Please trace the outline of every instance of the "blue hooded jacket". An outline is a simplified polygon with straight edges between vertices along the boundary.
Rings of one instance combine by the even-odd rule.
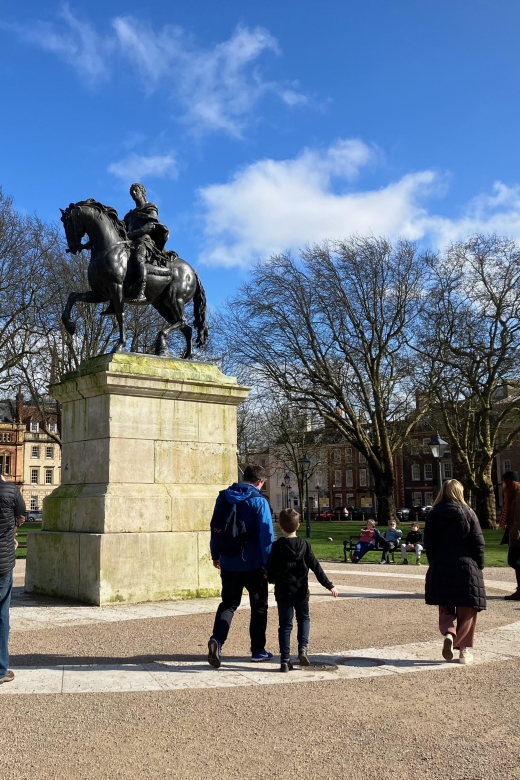
[[[266,566],[271,549],[272,544],[275,540],[270,508],[267,500],[262,494],[260,490],[250,483],[235,483],[223,492],[225,497],[231,504],[238,504],[237,511],[240,517],[245,523],[248,530],[255,532],[249,540],[242,553],[236,556],[221,556],[219,562],[222,569],[233,571],[251,571]],[[216,506],[221,499],[220,495],[217,499]]]

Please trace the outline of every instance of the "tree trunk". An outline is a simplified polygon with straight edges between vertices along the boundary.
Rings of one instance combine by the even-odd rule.
[[[382,472],[377,474],[373,474],[374,478],[374,487],[377,499],[378,505],[377,519],[380,526],[387,526],[389,521],[393,520],[397,522],[394,494],[394,480],[393,473]]]
[[[494,490],[490,474],[482,474],[479,488],[475,490],[476,504],[476,513],[479,519],[482,528],[496,528],[496,502]]]

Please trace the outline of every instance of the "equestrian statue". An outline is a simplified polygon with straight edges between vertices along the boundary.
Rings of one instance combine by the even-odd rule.
[[[107,303],[103,316],[115,315],[119,328],[119,338],[112,351],[117,352],[124,351],[126,343],[124,316],[125,303],[136,305],[151,304],[170,325],[159,332],[155,345],[155,355],[169,356],[166,336],[175,330],[181,330],[186,340],[186,348],[182,357],[187,359],[192,357],[192,329],[186,320],[185,305],[193,300],[194,308],[194,325],[197,331],[196,345],[203,348],[208,336],[205,292],[198,275],[194,269],[174,252],[164,249],[169,236],[168,228],[159,222],[157,206],[146,201],[146,190],[142,184],[134,183],[129,191],[136,205],[121,221],[115,209],[90,199],[71,204],[61,213],[69,252],[73,254],[83,250],[90,250],[91,257],[88,269],[88,279],[91,289],[84,292],[71,292],[62,315],[62,321],[68,333],[74,335],[77,326],[70,316],[74,304],[79,301],[92,304]],[[88,243],[80,243],[86,234]]]

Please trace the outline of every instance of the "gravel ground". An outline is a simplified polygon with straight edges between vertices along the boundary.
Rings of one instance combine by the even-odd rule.
[[[110,694],[5,696],[0,699],[3,731],[0,780],[102,780],[122,777],[130,780],[236,778],[243,780],[315,779],[382,780],[395,777],[434,780],[520,780],[518,725],[520,705],[513,681],[520,672],[520,659],[446,670],[377,678],[314,683],[182,691]],[[13,632],[11,636],[12,665],[33,665],[199,658],[204,655],[213,617],[206,614]],[[423,584],[418,580],[356,576],[346,567],[348,576],[332,575],[336,581],[356,587],[406,591],[406,595],[356,599],[343,597],[312,604],[311,648],[318,653],[431,640],[439,637],[435,609],[423,603]],[[477,632],[520,620],[520,605],[503,601],[504,591],[489,591],[488,611],[480,614]],[[225,651],[227,655],[247,655],[249,612],[238,612]],[[272,610],[268,630],[268,647],[277,649],[276,612]],[[503,579],[509,570],[486,570],[488,579]],[[403,573],[414,574],[426,570],[408,566]],[[338,563],[324,568],[339,569]]]

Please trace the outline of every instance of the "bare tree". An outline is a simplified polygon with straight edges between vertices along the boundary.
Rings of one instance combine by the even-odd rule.
[[[423,362],[436,397],[436,406],[449,439],[456,473],[460,474],[467,490],[475,493],[478,516],[484,527],[494,527],[496,522],[496,503],[492,481],[493,460],[498,453],[508,448],[520,432],[520,386],[519,382],[520,348],[520,248],[512,241],[494,236],[475,235],[465,242],[455,243],[440,256],[430,258],[432,284],[422,329],[424,336],[422,348]]]
[[[380,519],[385,521],[394,516],[394,455],[427,407],[415,404],[417,355],[412,348],[423,305],[425,261],[411,242],[400,241],[394,247],[384,239],[355,237],[345,241],[329,242],[304,249],[298,262],[285,253],[260,264],[253,271],[252,279],[231,302],[228,313],[228,338],[235,360],[266,385],[276,387],[292,406],[315,410],[366,457],[374,477]]]

